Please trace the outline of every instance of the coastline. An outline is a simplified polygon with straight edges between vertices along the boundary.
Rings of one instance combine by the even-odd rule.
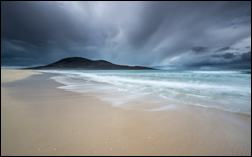
[[[30,70],[24,70],[8,69],[2,69],[1,67],[1,83],[13,82],[16,81],[20,80],[25,79],[33,75],[40,74],[39,72]],[[20,72],[21,71],[23,72]]]
[[[134,109],[125,109],[114,107],[106,102],[98,99],[96,93],[87,93],[83,94],[65,91],[57,88],[60,84],[50,79],[52,75],[46,74],[34,75],[36,72],[29,70],[17,70],[13,73],[5,69],[1,69],[1,137],[1,155],[251,155],[251,116],[198,107],[186,107],[154,112],[150,112]],[[15,76],[16,80],[10,80]]]

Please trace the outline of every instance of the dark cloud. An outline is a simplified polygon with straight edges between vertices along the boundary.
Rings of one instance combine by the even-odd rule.
[[[235,57],[236,56],[232,53],[226,53],[222,56],[226,59],[231,59]]]
[[[251,61],[251,50],[250,52],[244,53],[241,55],[241,58],[242,62],[250,63]]]
[[[124,64],[155,66],[160,66],[165,65],[179,67],[196,67],[211,66],[232,67],[232,63],[241,67],[251,61],[246,60],[251,49],[251,2],[138,2],[82,2],[78,1],[64,2],[24,2],[1,2],[1,59],[2,65],[24,65],[45,64],[65,57],[74,56],[79,56],[94,59],[104,59],[115,63]]]
[[[202,53],[207,52],[208,48],[207,50],[207,47],[199,46],[195,47],[193,47],[192,50],[193,52],[198,53]]]
[[[215,51],[218,52],[225,51],[230,49],[230,47],[228,46],[224,47],[223,47]]]
[[[190,63],[190,65],[189,66],[194,68],[201,67],[212,67],[226,69],[230,68],[235,69],[250,69],[251,67],[251,52],[248,52],[240,54],[227,53],[220,55],[221,54],[215,55],[210,56],[216,59],[212,59],[200,60],[199,61],[194,63]]]
[[[225,53],[223,54],[215,54],[211,56],[214,57],[219,58],[230,59],[235,58],[236,55],[233,53]]]

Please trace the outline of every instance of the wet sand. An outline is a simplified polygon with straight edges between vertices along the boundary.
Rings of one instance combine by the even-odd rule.
[[[1,155],[251,155],[251,116],[198,107],[184,107],[156,112],[147,112],[142,110],[112,107],[113,106],[99,99],[98,95],[94,93],[79,94],[58,89],[59,84],[50,79],[50,74],[38,74],[28,70],[18,70],[10,71],[1,69],[1,76]]]

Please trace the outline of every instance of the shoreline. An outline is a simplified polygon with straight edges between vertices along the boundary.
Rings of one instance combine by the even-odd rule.
[[[179,107],[178,106],[183,108],[191,107],[202,108],[211,110],[216,111],[214,110],[220,111],[243,115],[247,116],[251,116],[251,112],[245,112],[230,110],[226,109],[222,107],[212,106],[203,105],[199,104],[176,104],[175,107]],[[77,93],[81,94],[82,93],[90,93],[90,91],[86,92],[80,91],[73,89],[67,87],[72,86],[67,83],[64,83],[64,81],[61,81],[62,78],[64,73],[44,72],[43,71],[40,73],[48,74],[52,74],[52,77],[49,78],[60,84],[57,88],[65,91]],[[158,97],[158,98],[154,95],[155,96],[152,95],[148,96],[140,96],[144,100],[143,102],[135,100],[138,102],[136,103],[143,103],[147,101],[149,101],[155,104],[157,99],[159,104],[173,103],[166,99],[161,97]],[[96,95],[98,95],[98,98],[103,101],[108,101],[108,103],[115,104],[114,106],[121,106],[119,102],[119,105],[118,105],[115,103],[113,103],[117,100],[103,99],[102,98],[106,97],[110,97],[112,96],[108,96],[101,92],[97,90],[96,90],[92,92]],[[152,110],[154,111],[161,111],[163,107],[164,110],[171,108],[168,106],[160,106],[159,108],[155,109]],[[130,99],[128,103],[126,99],[126,103],[122,104],[122,106],[125,105],[129,104],[134,103],[134,99],[133,102],[130,102]],[[124,96],[118,95],[119,97],[123,97]],[[117,93],[113,91],[114,95],[115,94]],[[61,78],[61,79],[57,79],[57,77]],[[137,98],[140,99],[142,99],[141,98]],[[145,110],[148,111],[148,110],[149,109]],[[150,109],[151,112],[152,109]],[[101,82],[96,82],[99,83]]]
[[[50,79],[47,74],[43,74],[37,75],[33,75],[10,82],[1,83],[2,94],[1,95],[1,123],[1,135],[4,139],[0,141],[2,147],[1,155],[105,155],[251,155],[251,116],[247,116],[209,109],[205,109],[198,107],[189,107],[167,110],[156,112],[149,112],[138,110],[125,109],[114,107],[109,104],[97,98],[97,95],[93,93],[87,93],[83,94],[65,91],[57,88],[60,84]],[[21,73],[24,71],[17,70]],[[18,138],[20,142],[16,141]]]
[[[37,71],[16,69],[4,69],[6,68],[2,69],[1,67],[1,83],[7,83],[16,81],[28,78],[29,77],[34,75],[43,74]],[[18,72],[21,71],[23,72]]]

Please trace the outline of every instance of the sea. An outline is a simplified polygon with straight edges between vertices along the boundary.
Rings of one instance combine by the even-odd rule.
[[[42,70],[42,72],[55,74],[50,78],[61,84],[58,88],[68,91],[80,93],[100,93],[100,98],[106,101],[109,101],[111,105],[118,107],[122,107],[130,103],[136,105],[141,101],[160,101],[163,105],[152,108],[152,111],[161,111],[169,109],[172,105],[173,107],[188,106],[194,106],[224,110],[224,111],[241,113],[251,115],[251,74],[243,71],[207,71],[181,70],[177,71],[163,70]]]

